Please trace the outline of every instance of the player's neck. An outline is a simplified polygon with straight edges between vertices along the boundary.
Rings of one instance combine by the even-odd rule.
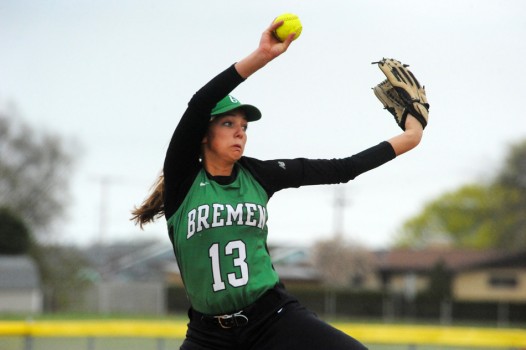
[[[234,163],[225,163],[207,162],[205,161],[203,165],[207,173],[211,175],[212,176],[229,176],[233,173]]]

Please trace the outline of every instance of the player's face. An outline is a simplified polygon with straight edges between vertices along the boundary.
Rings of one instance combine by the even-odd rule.
[[[220,162],[233,163],[240,159],[243,154],[247,138],[246,132],[248,123],[242,110],[234,110],[217,117],[210,122],[209,128],[207,134],[203,140],[204,148],[204,155],[208,163],[215,160]]]

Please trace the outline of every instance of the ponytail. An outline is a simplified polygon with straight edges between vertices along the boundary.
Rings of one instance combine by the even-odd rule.
[[[149,196],[147,197],[139,207],[135,207],[132,211],[132,216],[130,220],[132,221],[142,229],[145,224],[151,223],[164,215],[164,175],[161,173],[155,183],[151,187]]]

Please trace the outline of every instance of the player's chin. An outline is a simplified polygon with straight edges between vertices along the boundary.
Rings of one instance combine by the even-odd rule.
[[[236,162],[242,158],[243,154],[243,152],[235,152],[237,153],[231,155],[233,156],[231,157],[234,162]]]

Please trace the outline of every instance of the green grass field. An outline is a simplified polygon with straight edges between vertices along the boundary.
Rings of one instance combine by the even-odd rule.
[[[162,339],[140,338],[35,338],[31,340],[31,344],[27,344],[25,339],[20,337],[0,337],[0,349],[5,350],[110,350],[154,350],[169,349],[173,350],[178,349],[182,342],[182,339]],[[387,345],[371,344],[365,344],[372,350],[510,350],[510,348],[467,347],[453,347],[432,345],[420,345],[416,346],[409,344],[400,345],[392,344]]]

